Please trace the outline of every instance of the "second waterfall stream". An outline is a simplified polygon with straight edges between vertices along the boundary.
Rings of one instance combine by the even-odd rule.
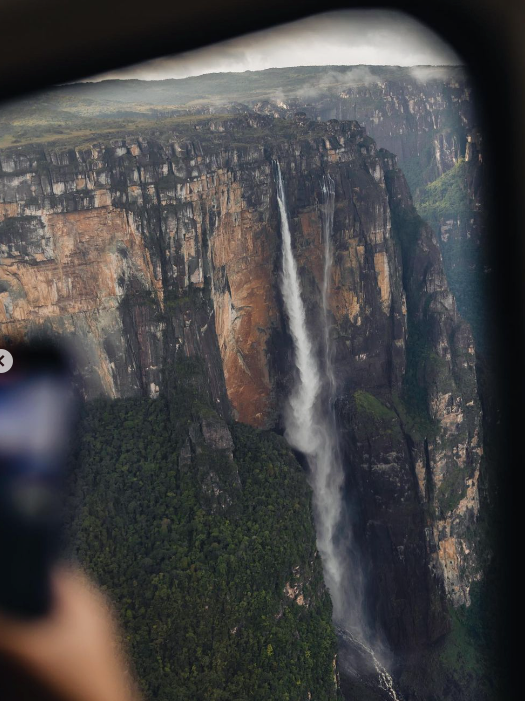
[[[328,175],[323,178],[322,185],[323,200],[321,215],[324,252],[324,270],[321,294],[323,330],[322,328],[324,363],[318,359],[319,348],[314,347],[308,327],[297,265],[293,252],[288,210],[280,164],[276,162],[277,199],[280,217],[282,242],[282,261],[281,288],[289,331],[293,341],[296,378],[285,411],[285,437],[290,445],[305,455],[309,468],[309,478],[313,493],[313,500],[318,549],[322,560],[325,581],[332,599],[334,623],[363,650],[367,651],[378,676],[378,684],[394,701],[398,700],[391,677],[377,658],[369,639],[363,608],[361,567],[354,546],[344,496],[344,473],[333,406],[336,385],[331,355],[328,302],[332,261],[331,235],[333,228],[335,188],[332,178]]]

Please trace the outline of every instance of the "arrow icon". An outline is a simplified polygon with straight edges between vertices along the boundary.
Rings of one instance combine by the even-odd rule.
[[[0,373],[4,373],[9,371],[13,364],[13,358],[12,354],[8,351],[0,348]]]

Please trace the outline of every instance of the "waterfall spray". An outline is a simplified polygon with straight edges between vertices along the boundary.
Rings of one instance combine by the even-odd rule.
[[[334,408],[336,385],[331,353],[329,295],[332,260],[331,238],[333,227],[335,200],[335,183],[329,174],[322,181],[323,207],[321,211],[325,261],[322,288],[322,309],[324,352],[324,374],[320,370],[308,329],[297,266],[293,253],[289,220],[281,169],[276,162],[277,198],[281,224],[282,242],[282,263],[281,286],[286,314],[294,346],[294,354],[297,376],[285,413],[285,437],[292,446],[305,454],[310,470],[310,482],[312,487],[318,549],[322,559],[325,581],[332,599],[334,621],[342,630],[347,639],[368,656],[378,676],[378,684],[393,701],[399,701],[394,688],[392,679],[375,654],[363,615],[362,586],[361,571],[353,543],[343,495],[344,472],[340,452]]]

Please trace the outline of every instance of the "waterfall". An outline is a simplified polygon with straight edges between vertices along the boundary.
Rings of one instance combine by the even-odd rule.
[[[342,501],[343,471],[339,460],[335,459],[333,433],[332,428],[317,409],[322,387],[322,378],[306,323],[306,316],[296,262],[293,255],[287,208],[280,167],[277,163],[277,198],[281,221],[282,241],[282,266],[281,287],[290,331],[294,344],[295,362],[298,373],[297,380],[289,398],[285,416],[285,436],[291,445],[305,454],[309,464],[314,500],[318,549],[322,558],[326,583],[331,593],[336,619],[340,613],[339,598],[342,580],[341,553],[337,552],[336,530],[340,522]]]
[[[281,220],[283,262],[281,284],[285,307],[289,322],[289,328],[294,343],[295,361],[299,376],[289,400],[286,431],[289,441],[294,447],[308,455],[314,455],[319,442],[314,415],[316,402],[321,386],[319,371],[306,325],[306,316],[302,298],[296,262],[293,255],[286,203],[280,167],[277,163],[278,176],[277,193],[278,203]]]
[[[367,653],[371,666],[377,674],[378,685],[394,701],[400,701],[393,687],[393,680],[379,660],[374,650],[363,612],[362,581],[359,557],[354,546],[351,528],[343,494],[344,472],[340,452],[334,407],[336,384],[331,352],[329,295],[332,260],[332,238],[335,202],[335,183],[329,174],[322,181],[323,205],[321,211],[322,232],[324,248],[324,267],[321,294],[322,310],[324,366],[321,370],[308,329],[297,264],[294,257],[286,199],[280,165],[276,161],[277,196],[282,238],[282,260],[281,287],[286,315],[294,347],[294,356],[297,375],[285,412],[285,436],[290,445],[305,454],[309,467],[309,478],[312,489],[318,550],[321,556],[325,582],[332,598],[334,621],[356,648]]]
[[[330,279],[332,263],[332,256],[331,235],[333,230],[333,226],[335,202],[335,184],[333,178],[328,174],[323,177],[322,185],[322,189],[324,200],[324,206],[321,211],[322,230],[324,245],[324,270],[322,288],[323,322],[324,340],[325,364],[326,373],[329,383],[329,401],[331,401],[335,393],[335,379],[332,362],[331,348],[329,331],[330,329],[329,319],[328,296],[330,285]]]

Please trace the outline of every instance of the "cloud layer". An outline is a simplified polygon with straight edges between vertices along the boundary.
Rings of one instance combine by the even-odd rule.
[[[157,59],[117,71],[91,78],[96,81],[108,78],[137,78],[147,80],[157,80],[169,78],[182,78],[206,73],[255,70],[277,67],[314,65],[456,65],[462,62],[455,52],[435,33],[412,18],[399,12],[362,10],[349,10],[341,12],[331,12],[210,46],[194,51]]]

